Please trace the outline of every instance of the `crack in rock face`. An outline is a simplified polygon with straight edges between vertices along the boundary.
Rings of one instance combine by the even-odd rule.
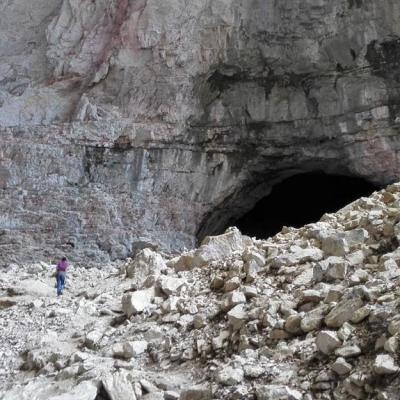
[[[360,178],[381,187],[399,179],[398,152],[399,146],[400,101],[398,68],[400,8],[395,0],[383,0],[378,7],[361,0],[300,0],[264,1],[214,0],[206,3],[193,0],[109,0],[36,0],[10,0],[1,5],[0,42],[0,188],[1,192],[0,241],[2,262],[27,261],[34,257],[46,260],[67,253],[72,259],[100,263],[132,256],[147,243],[164,250],[175,251],[195,247],[198,238],[223,228],[246,213],[278,183],[294,175],[318,171]]]

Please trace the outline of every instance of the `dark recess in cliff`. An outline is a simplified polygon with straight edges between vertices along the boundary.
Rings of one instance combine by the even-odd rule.
[[[397,38],[379,43],[376,41],[372,41],[367,47],[366,59],[372,67],[374,75],[387,79],[391,79],[398,82],[400,81],[400,72],[399,68],[400,64],[400,38]]]
[[[346,205],[362,196],[368,196],[378,188],[362,179],[344,176],[328,175],[321,173],[310,173],[291,177],[274,187],[270,195],[259,201],[251,211],[239,219],[235,224],[243,233],[260,238],[267,238],[279,232],[283,226],[301,227],[306,224],[318,221],[324,213],[335,212]]]

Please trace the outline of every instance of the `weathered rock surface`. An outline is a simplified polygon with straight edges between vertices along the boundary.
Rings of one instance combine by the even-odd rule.
[[[398,126],[400,120],[398,58],[400,53],[399,10],[397,0],[381,0],[378,5],[370,1],[352,0],[299,0],[265,1],[213,0],[209,2],[174,0],[95,0],[9,0],[0,4],[0,182],[1,198],[0,241],[2,262],[30,261],[31,256],[48,260],[56,253],[68,252],[75,261],[92,259],[98,262],[126,258],[149,244],[172,250],[193,247],[197,239],[214,232],[221,232],[231,220],[248,210],[271,189],[271,182],[277,182],[296,172],[320,170],[363,177],[378,184],[390,183],[400,176],[397,160],[400,146]],[[346,237],[325,239],[323,248],[332,254],[342,256],[350,245]]]
[[[179,256],[152,252],[152,257],[144,259],[142,251],[132,260],[104,265],[100,268],[71,267],[63,296],[56,296],[52,266],[44,264],[12,265],[0,271],[0,400],[28,399],[79,400],[123,399],[152,400],[271,399],[310,400],[397,399],[400,384],[398,346],[400,327],[400,275],[381,273],[395,268],[400,259],[395,227],[400,221],[400,182],[367,198],[362,198],[334,214],[325,215],[322,221],[296,229],[290,228],[268,240],[251,239],[232,229],[219,237],[208,238],[193,254],[212,255],[207,260],[183,269],[175,268]],[[332,256],[332,250],[323,251],[322,237],[347,238],[349,252],[361,251],[366,255],[361,264],[348,264],[346,274],[326,274],[331,265],[344,265],[349,256]],[[246,264],[253,261],[259,265],[250,287],[247,282]],[[144,261],[164,260],[158,275]],[[367,271],[368,281],[353,279],[358,271]],[[126,271],[133,264],[135,273],[127,275]],[[224,290],[234,281],[235,290]],[[314,271],[322,271],[315,280]]]

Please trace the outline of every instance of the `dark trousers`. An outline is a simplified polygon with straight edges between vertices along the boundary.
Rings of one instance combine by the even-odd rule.
[[[57,273],[57,278],[56,276],[57,282],[57,295],[61,295],[63,292],[65,284],[65,272],[59,271]]]

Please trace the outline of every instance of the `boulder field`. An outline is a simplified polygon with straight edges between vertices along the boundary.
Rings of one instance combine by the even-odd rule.
[[[215,399],[290,400],[339,400],[362,399],[398,400],[400,380],[399,342],[400,326],[400,183],[395,183],[367,198],[361,198],[334,214],[325,214],[320,221],[297,229],[285,227],[278,235],[267,240],[259,240],[242,235],[236,228],[229,228],[223,235],[207,237],[199,248],[174,256],[145,247],[134,259],[93,268],[71,267],[67,277],[66,290],[61,297],[56,296],[52,266],[42,263],[21,265],[11,264],[0,271],[0,400],[69,400],[204,400]]]

